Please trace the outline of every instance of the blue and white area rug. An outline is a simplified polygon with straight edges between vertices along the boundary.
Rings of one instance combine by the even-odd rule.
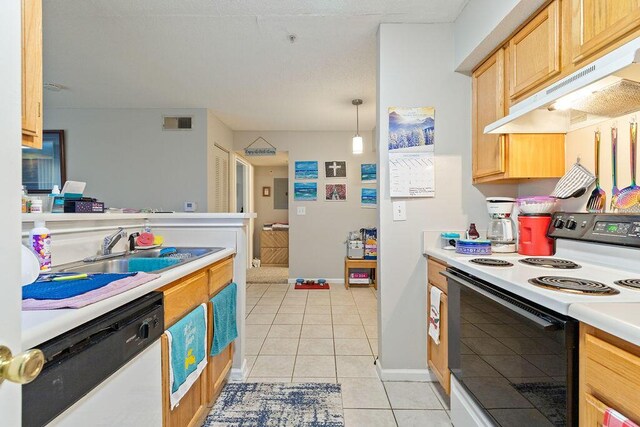
[[[341,388],[340,384],[310,383],[291,384],[283,383],[228,383],[224,388],[207,418],[203,427],[304,427],[344,427]]]

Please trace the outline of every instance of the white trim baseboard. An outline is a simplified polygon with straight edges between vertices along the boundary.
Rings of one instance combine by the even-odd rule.
[[[327,283],[332,284],[344,284],[344,278],[310,278],[306,277],[303,279],[308,280],[315,280],[322,279],[326,280]],[[289,278],[288,280],[288,284],[295,284],[296,282],[296,278]]]
[[[437,382],[437,379],[433,373],[428,369],[384,369],[381,364],[379,358],[376,362],[376,368],[378,375],[382,381],[398,381],[421,382]]]
[[[230,370],[229,379],[231,381],[241,382],[245,381],[248,377],[249,373],[248,363],[246,358],[245,357],[242,364],[242,368],[233,368]]]

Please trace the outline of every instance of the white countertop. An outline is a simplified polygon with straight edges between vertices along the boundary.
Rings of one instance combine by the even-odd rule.
[[[513,263],[514,267],[505,268],[485,267],[469,263],[470,259],[482,257],[457,254],[455,251],[436,248],[426,248],[425,254],[441,260],[451,266],[462,270],[490,283],[562,314],[572,317],[632,343],[640,346],[640,291],[630,289],[614,285],[613,281],[637,276],[637,273],[595,265],[581,261],[582,268],[574,270],[555,270],[521,264],[517,261],[527,257],[517,254],[494,254],[488,257],[503,259]],[[574,295],[542,288],[528,283],[528,279],[545,275],[576,277],[599,281],[620,291],[619,295],[603,296]]]
[[[640,346],[640,303],[628,302],[630,303],[582,303],[572,304],[569,309],[570,316],[574,318],[604,331],[636,345]]]
[[[235,249],[224,249],[217,252],[189,262],[161,273],[159,278],[123,293],[79,309],[71,309],[28,311],[22,311],[22,343],[24,349],[32,348],[44,342],[123,305],[178,279],[235,253]]]
[[[150,219],[249,219],[254,218],[258,215],[255,213],[187,213],[182,212],[170,213],[107,213],[88,214],[79,213],[54,213],[32,214],[22,214],[22,222],[44,221],[48,222],[65,221],[88,221],[111,220]]]

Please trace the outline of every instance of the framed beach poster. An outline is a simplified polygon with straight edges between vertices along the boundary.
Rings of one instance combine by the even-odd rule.
[[[317,182],[294,182],[294,201],[313,201],[317,200]]]
[[[299,180],[312,179],[318,179],[318,161],[295,161],[295,179]]]
[[[376,183],[377,177],[376,164],[361,164],[361,183]]]
[[[366,208],[376,208],[377,204],[377,188],[361,188],[361,207]]]

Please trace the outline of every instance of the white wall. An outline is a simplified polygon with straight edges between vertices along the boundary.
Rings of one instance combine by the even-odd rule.
[[[259,136],[263,136],[280,151],[289,151],[289,221],[290,225],[289,248],[289,277],[340,279],[344,278],[344,258],[346,254],[345,242],[349,231],[375,226],[376,220],[375,209],[364,209],[360,207],[360,163],[375,163],[375,154],[372,148],[372,132],[362,132],[366,151],[360,155],[352,155],[351,140],[353,132],[242,132],[234,132],[234,145],[236,150],[241,150]],[[313,202],[293,202],[294,169],[296,160],[319,160],[318,200]],[[324,183],[347,182],[347,202],[324,202]],[[347,180],[328,180],[324,178],[324,161],[343,160],[347,161]],[[298,206],[306,206],[306,216],[297,216],[296,210]]]
[[[183,212],[185,201],[196,201],[200,211],[207,211],[207,111],[203,109],[62,109],[45,109],[44,116],[44,129],[65,129],[65,139],[67,174],[69,180],[87,181],[86,194],[97,198],[112,207],[158,208]],[[193,129],[189,131],[162,131],[162,115],[193,115]]]
[[[479,64],[481,60],[493,50],[514,31],[546,1],[544,0],[470,0],[457,18],[454,25],[455,36],[455,48],[454,69],[460,72],[468,73]]]
[[[254,246],[253,244],[254,258],[260,258],[260,232],[265,223],[282,222],[288,222],[289,214],[287,209],[274,209],[274,178],[288,178],[288,166],[254,166],[254,188],[255,212],[258,216],[255,220],[255,232],[253,238]],[[263,187],[271,187],[271,195],[268,197],[263,196],[262,191]]]
[[[378,158],[380,167],[379,186],[379,310],[380,364],[384,376],[395,370],[417,370],[418,375],[426,369],[426,260],[422,253],[422,231],[464,230],[470,222],[476,222],[480,231],[486,229],[487,219],[485,195],[514,196],[517,188],[509,185],[479,186],[485,194],[471,184],[471,78],[454,72],[454,24],[381,24],[379,31],[378,121]],[[388,121],[387,114],[389,106],[434,106],[435,110],[436,198],[407,199],[407,221],[394,222],[392,216],[392,201],[389,195],[388,152],[386,144],[388,137]]]

